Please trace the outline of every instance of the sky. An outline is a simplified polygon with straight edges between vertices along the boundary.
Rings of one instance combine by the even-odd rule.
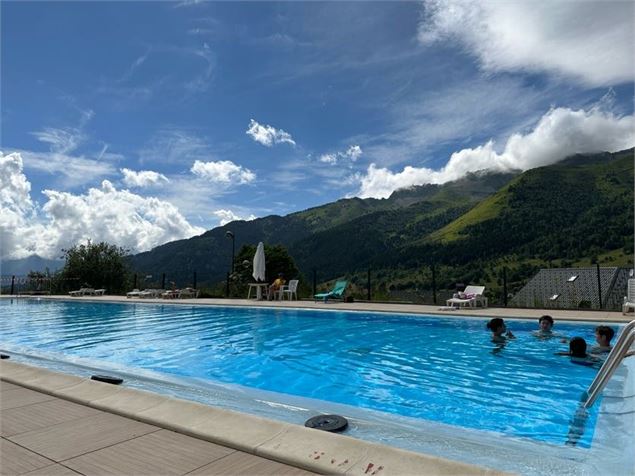
[[[622,150],[635,145],[635,1],[511,1],[427,0],[416,2],[186,2],[57,2],[3,1],[0,5],[1,36],[0,65],[0,259],[19,259],[35,254],[47,258],[59,258],[61,250],[90,239],[117,244],[136,254],[173,240],[191,237],[234,220],[286,214],[348,197],[387,198],[396,189],[427,183],[444,183],[476,170],[524,170],[549,164],[575,153]]]

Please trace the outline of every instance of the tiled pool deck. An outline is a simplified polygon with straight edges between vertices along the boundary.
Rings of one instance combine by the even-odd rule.
[[[24,474],[254,474],[311,474],[304,470],[326,474],[357,474],[367,476],[383,476],[393,474],[503,474],[495,471],[298,426],[123,387],[114,386],[71,375],[62,374],[4,360],[0,365],[0,382],[1,436],[0,471],[1,475]],[[544,314],[551,314],[555,319],[606,322],[628,322],[634,317],[606,311],[570,311],[505,308],[442,310],[437,306],[397,304],[296,301],[275,302],[229,299],[143,300],[104,296],[73,299],[109,302],[133,302],[249,306],[294,307],[410,313],[535,319]],[[70,299],[66,296],[51,296],[46,299]]]

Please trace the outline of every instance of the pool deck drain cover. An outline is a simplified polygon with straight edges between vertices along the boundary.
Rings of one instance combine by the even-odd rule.
[[[309,419],[305,422],[305,426],[310,428],[319,429],[324,431],[335,432],[340,432],[346,429],[348,425],[348,421],[344,417],[337,415],[319,415]]]
[[[90,380],[94,380],[98,381],[112,384],[117,385],[121,384],[124,380],[121,378],[111,376],[101,375],[92,375]]]

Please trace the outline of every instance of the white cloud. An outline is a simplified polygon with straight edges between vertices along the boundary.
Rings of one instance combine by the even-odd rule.
[[[318,160],[321,162],[331,164],[336,164],[337,162],[337,154],[332,153],[330,154],[324,154],[320,156]]]
[[[546,72],[578,79],[584,83],[593,86],[609,85],[632,81],[634,77],[635,36],[633,3],[626,1],[562,1],[486,2],[474,0],[424,0],[424,16],[419,26],[418,38],[424,45],[455,38],[471,53],[478,57],[482,67],[487,71],[521,71]]]
[[[252,119],[246,132],[246,133],[256,141],[268,147],[270,147],[275,144],[282,143],[288,143],[294,146],[296,145],[290,134],[281,129],[276,129],[269,125],[262,125]]]
[[[623,150],[635,145],[635,116],[617,116],[598,107],[587,110],[573,110],[566,108],[554,108],[547,112],[540,120],[532,131],[526,134],[516,133],[509,137],[502,152],[497,153],[491,140],[481,146],[461,150],[452,154],[450,159],[442,169],[437,170],[407,166],[400,172],[395,173],[371,163],[365,175],[358,176],[360,187],[356,195],[362,198],[387,198],[395,190],[428,183],[443,183],[460,178],[469,172],[485,169],[504,171],[518,169],[525,170],[554,163],[572,154],[579,153]]]
[[[212,156],[211,147],[205,139],[197,136],[187,131],[173,128],[163,128],[156,133],[152,138],[139,152],[140,163],[168,163],[172,164],[181,163],[190,163],[194,160],[203,160],[208,159]]]
[[[238,215],[232,211],[227,209],[220,209],[213,212],[214,215],[219,218],[220,226],[222,226],[233,221],[242,220],[249,221],[253,220],[257,218],[254,214],[250,214],[247,216],[242,216]]]
[[[54,175],[58,175],[62,177],[61,184],[66,187],[72,187],[87,184],[103,177],[116,174],[116,169],[111,163],[81,156],[76,156],[55,152],[38,152],[21,150],[17,152],[23,157],[24,163],[24,167],[29,170],[36,170]],[[114,155],[114,160],[119,160],[119,156]]]
[[[200,177],[215,183],[228,184],[245,184],[254,181],[256,176],[253,172],[248,169],[238,165],[230,161],[204,162],[196,160],[191,168],[191,172]]]
[[[48,144],[50,148],[53,152],[65,154],[73,151],[86,139],[85,135],[77,128],[64,128],[66,129],[48,127],[41,131],[31,132],[39,141]]]
[[[35,254],[48,258],[58,257],[61,249],[83,242],[90,238],[95,241],[106,241],[137,252],[145,251],[166,242],[189,237],[202,233],[204,228],[192,226],[171,203],[151,197],[143,197],[124,190],[118,190],[107,180],[103,181],[100,188],[90,188],[84,195],[74,195],[70,193],[51,190],[44,190],[47,200],[40,211],[34,206],[29,195],[30,184],[23,172],[22,159],[18,152],[4,156],[0,152],[0,174],[3,192],[0,196],[0,228],[1,254],[3,259],[22,258]]]
[[[345,152],[341,152],[329,153],[321,155],[318,159],[321,162],[333,165],[335,165],[342,159],[348,159],[352,162],[356,162],[362,154],[362,148],[358,145],[351,145]]]
[[[160,184],[162,182],[170,182],[164,175],[154,171],[147,170],[136,172],[127,168],[124,168],[120,170],[124,177],[123,180],[124,184],[130,187],[147,187]]]

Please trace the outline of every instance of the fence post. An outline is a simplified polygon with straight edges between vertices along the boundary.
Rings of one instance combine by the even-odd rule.
[[[226,277],[226,297],[229,298],[230,288],[230,283],[229,278],[230,280],[230,274],[231,273],[227,272]]]
[[[10,294],[13,295],[14,295],[14,287],[15,279],[15,275],[12,275],[11,286],[11,290]]]
[[[313,268],[313,295],[317,294],[316,286],[317,284],[317,273],[316,268]]]
[[[367,299],[370,303],[371,299],[371,270],[369,266],[368,270],[367,279]]]
[[[600,264],[596,262],[597,272],[597,279],[598,289],[599,305],[599,309],[602,309],[602,294],[601,287],[600,268]]]
[[[433,302],[436,306],[437,302],[437,298],[436,283],[436,273],[435,266],[431,264],[432,278],[433,300]]]
[[[507,278],[506,267],[503,267],[503,291],[504,295],[503,298],[504,306],[507,307],[508,303],[507,281]]]
[[[196,289],[197,287],[197,273],[195,270],[193,273],[193,288]]]
[[[165,282],[166,276],[164,272],[162,275],[162,282],[161,289],[165,289]]]

